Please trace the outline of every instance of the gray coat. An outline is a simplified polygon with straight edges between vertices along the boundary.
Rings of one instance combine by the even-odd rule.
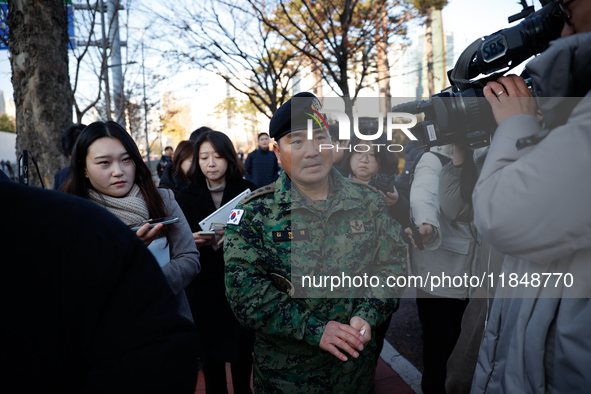
[[[433,153],[425,153],[417,163],[411,188],[410,199],[411,216],[417,224],[427,223],[432,225],[436,230],[435,236],[425,245],[425,249],[421,251],[417,249],[413,250],[412,261],[412,274],[422,276],[424,283],[430,284],[429,277],[446,275],[450,277],[468,275],[472,275],[472,269],[476,256],[476,242],[470,233],[470,220],[453,222],[453,217],[447,216],[440,208],[439,182],[442,170],[441,162]],[[422,290],[435,296],[462,299],[469,297],[469,288],[448,286],[437,287],[421,287]],[[439,153],[446,154],[445,150]]]
[[[180,218],[179,222],[169,226],[170,250],[170,262],[163,267],[162,270],[173,292],[176,296],[179,303],[179,313],[193,322],[191,311],[185,293],[185,289],[200,271],[199,253],[196,247],[191,230],[183,213],[175,199],[172,191],[168,189],[158,189],[164,201],[168,216],[175,216]]]
[[[505,277],[513,272],[521,279],[524,274],[560,272],[573,274],[573,287],[555,286],[555,278],[545,286],[510,288],[505,280],[505,288],[498,288],[481,347],[472,387],[472,393],[588,393],[591,387],[591,212],[591,94],[589,90],[591,82],[591,32],[556,40],[547,51],[529,63],[527,68],[534,81],[538,95],[550,99],[538,99],[545,121],[555,121],[562,115],[565,119],[548,136],[536,145],[520,150],[515,147],[516,140],[541,131],[536,117],[525,115],[512,116],[500,124],[496,132],[486,161],[473,195],[476,227],[493,246],[508,255],[503,266]],[[571,97],[587,94],[573,106]],[[556,113],[547,112],[560,106],[561,110]]]
[[[462,394],[470,392],[472,380],[477,363],[479,350],[484,332],[484,327],[494,296],[494,289],[486,279],[484,284],[477,288],[470,287],[470,301],[463,314],[461,324],[461,332],[453,351],[447,362],[447,372],[445,388],[447,393]],[[461,178],[462,168],[454,166],[451,162],[442,168],[439,186],[439,192],[442,212],[455,221],[471,221],[473,217],[473,206],[461,199]],[[477,249],[477,259],[472,269],[472,274],[480,278],[483,274],[487,277],[491,273],[496,276],[500,273],[505,256],[490,245],[485,238],[478,237],[480,243]],[[479,174],[488,152],[488,147],[474,151],[474,161]]]

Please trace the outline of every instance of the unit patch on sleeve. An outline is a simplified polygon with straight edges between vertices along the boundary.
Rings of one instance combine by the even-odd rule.
[[[238,225],[240,225],[239,224],[244,213],[244,209],[233,209],[228,219],[227,224]]]

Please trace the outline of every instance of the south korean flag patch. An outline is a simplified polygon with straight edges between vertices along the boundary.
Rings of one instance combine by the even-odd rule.
[[[244,213],[244,209],[233,209],[228,219],[227,224],[238,225],[240,225],[239,224]]]

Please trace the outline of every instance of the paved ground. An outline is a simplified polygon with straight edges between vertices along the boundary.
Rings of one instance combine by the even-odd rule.
[[[386,338],[391,345],[405,358],[421,372],[423,371],[422,353],[423,349],[422,342],[422,328],[418,316],[415,299],[413,298],[402,298],[399,309],[393,316],[390,327],[386,334]]]
[[[390,366],[380,357],[376,371],[375,388],[375,394],[388,394],[392,393],[403,394],[414,394],[414,392]],[[202,371],[199,371],[198,381],[195,394],[206,394],[204,380]],[[228,393],[233,394],[233,390],[231,382],[231,376],[229,364],[226,364],[226,373],[228,377]],[[252,380],[251,382],[251,388],[252,386]]]

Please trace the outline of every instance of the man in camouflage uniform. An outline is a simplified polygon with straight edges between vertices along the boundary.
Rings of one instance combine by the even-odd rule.
[[[227,296],[234,313],[242,324],[256,331],[254,362],[254,383],[256,393],[367,393],[371,391],[375,374],[375,342],[370,332],[397,308],[398,298],[375,298],[375,292],[384,295],[383,288],[343,287],[331,291],[330,282],[320,288],[309,284],[301,277],[310,275],[316,283],[325,275],[377,275],[383,285],[388,276],[397,277],[406,273],[406,249],[399,235],[400,226],[388,216],[384,199],[371,187],[344,179],[332,166],[333,150],[320,148],[320,144],[330,144],[330,137],[325,127],[313,129],[313,140],[307,140],[306,118],[317,99],[309,93],[301,93],[293,97],[303,97],[305,103],[292,106],[292,99],[278,110],[271,121],[270,134],[276,139],[275,152],[285,171],[275,183],[257,190],[243,200],[231,214],[226,231],[225,255]]]

